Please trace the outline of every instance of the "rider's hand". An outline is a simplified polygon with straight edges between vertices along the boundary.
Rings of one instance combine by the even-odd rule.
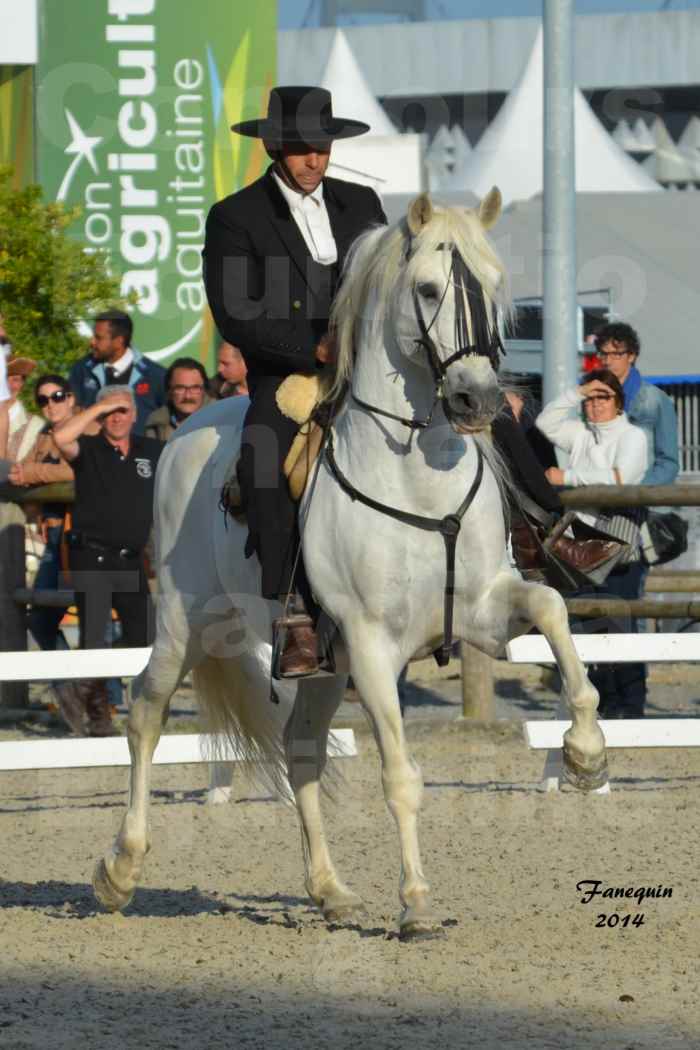
[[[564,476],[564,471],[557,467],[550,467],[545,471],[545,475],[550,484],[555,485],[565,485]]]
[[[321,338],[317,346],[315,354],[316,358],[319,362],[324,364],[329,363],[335,363],[336,359],[337,349],[336,339],[334,335],[327,333]]]

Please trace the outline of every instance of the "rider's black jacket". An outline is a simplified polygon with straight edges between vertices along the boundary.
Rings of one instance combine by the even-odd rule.
[[[378,197],[371,188],[331,178],[323,178],[324,198],[338,253],[338,264],[331,268],[317,265],[313,260],[288,206],[269,169],[266,174],[249,186],[213,205],[207,220],[204,259],[204,280],[211,310],[222,337],[242,350],[253,383],[260,376],[283,376],[295,372],[316,370],[315,348],[328,327],[328,313],[335,280],[352,241],[370,225],[387,223]]]

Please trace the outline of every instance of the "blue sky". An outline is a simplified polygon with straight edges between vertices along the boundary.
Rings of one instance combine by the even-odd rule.
[[[467,18],[483,18],[501,16],[531,16],[541,14],[543,0],[426,0],[428,17],[437,19],[446,18],[460,19]],[[587,14],[603,12],[626,11],[650,12],[662,10],[681,10],[700,7],[700,0],[575,0],[577,14]],[[279,29],[301,28],[304,23],[310,27],[318,26],[321,0],[278,0]],[[362,24],[393,19],[357,15],[352,21],[346,19],[347,24]]]

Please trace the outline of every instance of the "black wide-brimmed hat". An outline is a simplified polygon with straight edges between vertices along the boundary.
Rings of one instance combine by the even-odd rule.
[[[360,121],[333,116],[331,93],[323,88],[304,86],[274,87],[270,93],[267,117],[234,124],[231,130],[243,135],[261,138],[275,146],[300,144],[307,145],[318,145],[328,143],[335,139],[347,138],[363,134],[370,130],[369,125]]]

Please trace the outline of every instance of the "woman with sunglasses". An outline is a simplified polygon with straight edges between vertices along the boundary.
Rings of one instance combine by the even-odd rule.
[[[566,392],[546,406],[537,418],[536,425],[555,446],[568,454],[569,460],[566,468],[551,467],[545,473],[552,485],[580,486],[602,484],[639,484],[648,469],[648,445],[644,430],[629,422],[624,411],[624,394],[619,380],[610,369],[602,368],[585,374],[578,387]],[[600,512],[592,508],[581,516],[592,524],[596,523],[630,544],[629,549],[601,586],[593,590],[598,595],[629,600],[640,597],[643,581],[637,511],[614,511],[615,529],[610,518],[600,518]],[[600,694],[599,715],[604,718],[638,718],[643,716],[646,699],[646,669],[644,664],[593,665],[589,675]],[[623,621],[596,621],[596,629],[610,633],[636,629],[636,622],[628,617]]]
[[[35,388],[35,399],[45,423],[34,444],[23,460],[12,465],[9,475],[10,483],[19,486],[31,486],[73,481],[73,470],[56,445],[53,435],[53,429],[78,411],[73,394],[67,380],[56,374],[45,374],[38,379]],[[66,507],[65,503],[46,503],[41,506],[40,525],[45,547],[38,569],[34,585],[37,590],[57,590],[61,568],[61,544]],[[60,630],[60,623],[66,611],[64,607],[35,607],[30,614],[29,627],[41,650],[67,649],[67,644]],[[73,731],[83,734],[84,707],[70,682],[54,682],[53,687],[63,719]]]

